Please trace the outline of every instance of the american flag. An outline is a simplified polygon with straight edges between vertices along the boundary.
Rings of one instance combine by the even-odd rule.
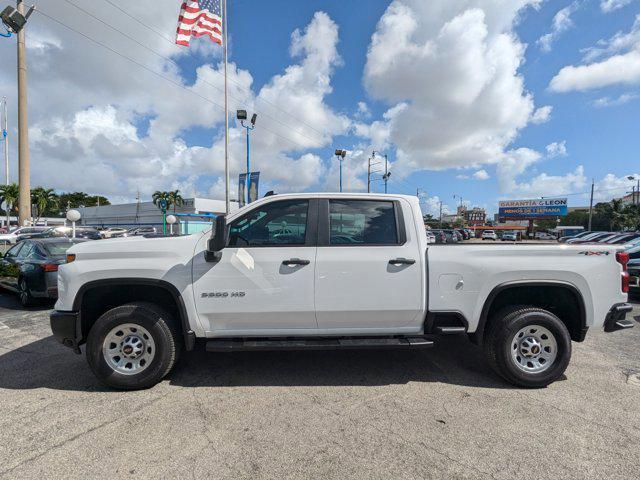
[[[221,0],[183,0],[177,29],[176,44],[189,46],[191,37],[209,36],[212,41],[222,45],[222,13]]]

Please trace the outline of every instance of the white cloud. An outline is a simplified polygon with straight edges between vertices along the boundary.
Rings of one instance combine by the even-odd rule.
[[[358,108],[356,114],[357,117],[365,120],[370,118],[371,116],[371,112],[366,102],[362,101],[358,102]]]
[[[626,33],[619,32],[608,40],[600,40],[596,46],[585,50],[584,64],[576,66],[572,65],[563,67],[551,80],[549,88],[554,92],[584,91],[614,85],[628,85],[640,83],[640,15],[638,15],[630,31]]]
[[[543,106],[536,109],[531,118],[531,122],[535,124],[540,124],[545,123],[551,119],[551,115],[553,108],[552,106]]]
[[[594,106],[599,107],[610,107],[619,106],[634,100],[640,96],[635,93],[625,93],[613,98],[609,97],[602,97],[597,99],[593,102]]]
[[[522,0],[509,0],[501,2],[470,2],[466,0],[427,2],[420,0],[394,0],[388,8],[378,24],[369,47],[364,77],[365,86],[372,96],[387,103],[395,113],[387,116],[386,141],[397,147],[396,171],[480,166],[484,164],[500,162],[508,146],[532,119],[534,104],[532,95],[525,90],[523,79],[517,71],[524,60],[524,46],[518,39],[513,29],[524,9],[539,3]],[[547,117],[551,110],[542,112],[538,118]]]
[[[619,177],[614,174],[609,173],[600,180],[595,182],[594,201],[609,201],[614,198],[620,198],[632,190],[632,188],[636,186],[637,179],[640,179],[640,174],[636,173],[632,173]],[[630,181],[629,177],[634,177]]]
[[[617,10],[633,2],[633,0],[601,0],[600,3],[601,10],[605,13],[609,13],[613,11]]]
[[[587,188],[587,179],[585,175],[583,166],[578,166],[574,171],[563,175],[552,175],[544,173],[535,176],[529,180],[515,184],[511,194],[520,197],[561,196],[566,194],[579,193]]]
[[[222,64],[206,64],[204,59],[219,58],[220,49],[206,40],[195,40],[191,51],[198,66],[193,81],[188,83],[174,64],[156,55],[54,0],[42,0],[39,5],[46,13],[65,19],[77,19],[85,23],[69,23],[170,79],[166,81],[96,46],[37,14],[32,17],[28,34],[30,73],[30,112],[32,155],[32,185],[45,185],[65,190],[78,189],[119,198],[133,198],[137,189],[145,196],[157,189],[178,188],[189,194],[213,192],[221,199],[224,166]],[[280,191],[311,188],[322,183],[327,160],[307,151],[330,145],[334,136],[346,133],[351,126],[348,118],[333,111],[324,100],[332,92],[331,77],[341,62],[337,49],[339,28],[326,13],[317,12],[305,30],[296,30],[291,37],[292,63],[260,89],[255,91],[251,73],[230,62],[230,111],[240,108],[259,112],[258,126],[252,134],[252,166],[263,173],[263,187]],[[176,58],[187,54],[187,50],[137,27],[132,21],[101,1],[86,7],[100,17],[128,32],[139,41],[162,55]],[[174,31],[179,6],[170,0],[157,0],[152,10],[140,3],[131,3],[125,8],[144,22],[168,32]],[[237,173],[244,169],[245,149],[244,130],[233,125],[230,131],[230,151],[232,186],[237,182]],[[6,42],[0,42],[0,57],[7,59],[7,66],[0,71],[0,91],[15,91],[15,55]],[[187,133],[196,126],[209,132],[210,140],[193,141]],[[295,112],[294,118],[285,112]]]
[[[548,144],[545,148],[548,158],[567,156],[566,141],[562,141],[560,142],[555,142]]]
[[[542,36],[538,39],[537,43],[542,51],[547,52],[551,51],[553,43],[559,38],[561,34],[574,26],[574,23],[570,16],[577,10],[580,4],[577,0],[563,8],[556,13],[553,19],[551,32],[548,33]]]
[[[489,173],[486,170],[482,169],[477,171],[473,174],[473,178],[477,179],[478,180],[488,180],[490,177]]]

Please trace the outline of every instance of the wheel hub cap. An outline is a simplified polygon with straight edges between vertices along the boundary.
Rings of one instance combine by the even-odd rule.
[[[155,356],[155,346],[154,341],[150,333],[142,326],[135,324],[123,324],[112,329],[105,337],[103,344],[103,356],[108,366],[116,372],[125,375],[133,375],[139,373],[148,367]]]
[[[557,354],[557,342],[554,335],[547,328],[537,325],[531,325],[521,329],[516,333],[511,342],[511,358],[515,365],[521,370],[527,373],[540,373],[550,368],[556,360]]]

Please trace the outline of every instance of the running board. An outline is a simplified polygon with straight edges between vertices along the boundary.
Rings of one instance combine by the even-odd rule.
[[[298,338],[280,339],[222,339],[208,340],[206,344],[206,350],[210,352],[255,351],[290,350],[323,350],[346,349],[374,349],[397,348],[427,348],[433,346],[433,340],[420,336],[414,337],[379,337],[357,338],[315,338],[302,339]]]
[[[436,332],[442,335],[450,335],[465,334],[467,330],[466,331],[466,327],[462,326],[440,326],[436,327]]]

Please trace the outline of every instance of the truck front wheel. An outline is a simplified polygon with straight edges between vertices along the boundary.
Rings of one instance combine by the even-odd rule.
[[[152,304],[141,302],[133,302],[110,310],[103,314],[92,327],[88,336],[86,354],[89,366],[100,381],[111,387],[126,390],[134,390],[148,388],[161,381],[169,372],[177,360],[181,347],[180,338],[175,328],[173,318],[166,312]]]
[[[562,376],[569,363],[571,355],[571,338],[566,326],[556,315],[544,309],[528,307],[512,307],[497,314],[492,320],[485,338],[484,349],[491,367],[501,376],[514,385],[530,388],[546,387]]]

